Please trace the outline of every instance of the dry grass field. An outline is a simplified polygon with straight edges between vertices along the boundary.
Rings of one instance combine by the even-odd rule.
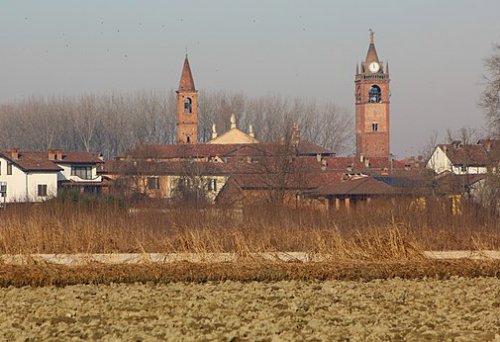
[[[265,341],[295,340],[314,341],[371,341],[384,340],[429,341],[500,341],[500,260],[431,260],[424,257],[424,250],[500,250],[500,233],[496,217],[475,208],[464,208],[462,215],[452,215],[442,206],[430,206],[423,211],[407,203],[382,203],[345,212],[328,213],[304,208],[263,207],[249,208],[235,216],[233,211],[180,208],[165,211],[149,205],[134,211],[120,203],[72,203],[53,201],[35,205],[14,205],[0,212],[0,254],[19,254],[28,257],[26,265],[0,264],[0,340],[26,341],[49,340],[97,340],[176,341],[180,340]],[[60,265],[41,262],[28,256],[35,253],[177,253],[237,253],[238,259],[234,262],[192,263],[188,262],[127,264],[112,265],[95,262],[77,266]],[[322,262],[272,261],[255,258],[255,252],[290,252],[294,251],[330,256]]]
[[[472,206],[464,208],[462,215],[452,215],[446,206],[430,204],[424,211],[409,202],[402,202],[394,205],[389,202],[374,203],[369,206],[357,208],[348,213],[342,211],[329,213],[307,208],[290,208],[275,206],[245,208],[241,215],[229,210],[199,210],[195,208],[178,208],[160,212],[151,206],[130,213],[129,207],[116,202],[108,203],[83,202],[75,203],[56,200],[48,203],[25,205],[12,205],[6,210],[0,212],[0,254],[58,253],[96,253],[189,252],[193,253],[226,252],[246,253],[253,252],[293,251],[335,254],[339,259],[360,260],[391,260],[411,257],[423,250],[453,250],[500,249],[500,223],[497,217]]]
[[[413,281],[396,279],[365,282],[337,281],[224,282],[197,284],[193,283],[82,285],[64,287],[16,288],[12,287],[0,289],[0,340],[13,341],[79,340],[176,341],[424,341],[500,341],[500,280],[496,278],[482,278],[470,279],[457,277],[446,281],[430,280]]]
[[[195,264],[184,262],[167,265],[126,265],[110,266],[95,263],[78,267],[73,267],[40,263],[35,260],[25,266],[0,265],[0,285],[9,286],[151,281],[155,282],[225,280],[243,280],[383,279],[397,277],[412,279],[427,277],[444,279],[454,275],[476,277],[481,276],[498,277],[500,273],[499,261],[492,260],[443,262],[426,260],[421,253],[426,250],[500,250],[500,229],[496,217],[471,206],[463,209],[462,215],[451,215],[447,207],[435,205],[423,210],[405,202],[395,204],[381,202],[347,212],[326,213],[308,208],[287,208],[274,206],[247,208],[240,217],[230,210],[201,210],[194,208],[177,208],[165,211],[150,205],[131,212],[129,207],[118,202],[100,203],[93,201],[72,202],[57,200],[35,205],[12,205],[6,210],[0,211],[0,254],[69,253],[194,253],[201,254],[230,252],[239,255],[238,263]],[[299,262],[271,262],[250,257],[254,252],[291,252],[295,251],[330,256],[324,262],[303,264]]]

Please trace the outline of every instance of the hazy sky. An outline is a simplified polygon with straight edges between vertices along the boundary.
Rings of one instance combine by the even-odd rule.
[[[197,89],[234,91],[253,96],[272,94],[287,96],[313,97],[320,101],[331,101],[349,109],[354,117],[354,82],[355,63],[365,57],[368,44],[368,29],[373,28],[379,58],[390,61],[391,75],[391,149],[399,157],[416,153],[435,129],[443,139],[445,128],[457,129],[463,126],[484,128],[484,116],[477,104],[482,88],[483,61],[492,51],[492,44],[500,41],[500,0],[334,1],[248,0],[202,1],[52,0],[40,1],[0,0],[0,103],[34,95],[73,95],[85,92],[107,92],[115,90],[173,89],[177,87],[185,51],[187,47]]]

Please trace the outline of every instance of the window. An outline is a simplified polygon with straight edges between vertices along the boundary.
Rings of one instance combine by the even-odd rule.
[[[191,114],[192,112],[192,100],[189,98],[185,98],[184,101],[184,113]]]
[[[377,132],[378,130],[378,123],[372,123],[372,132]]]
[[[159,178],[157,177],[148,177],[147,180],[147,185],[148,189],[152,190],[156,190],[160,189],[159,182]]]
[[[12,175],[12,164],[13,163],[9,162],[7,164],[7,175]]]
[[[82,179],[87,180],[93,179],[92,178],[92,167],[90,166],[71,166],[71,176],[76,176]]]
[[[177,186],[183,189],[190,189],[192,184],[191,183],[191,179],[189,178],[183,178],[185,177],[178,179],[178,181]]]
[[[467,167],[465,166],[461,166],[461,171],[463,172],[467,172]]]
[[[209,179],[208,186],[208,190],[211,191],[217,191],[217,180],[215,179]]]
[[[381,89],[379,86],[375,85],[374,85],[370,88],[369,95],[369,102],[372,103],[381,103]]]
[[[42,197],[46,197],[47,195],[47,185],[45,184],[39,184],[38,187],[38,196]]]

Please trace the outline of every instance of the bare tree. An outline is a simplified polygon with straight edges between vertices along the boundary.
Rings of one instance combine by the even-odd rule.
[[[494,48],[494,53],[489,57],[485,61],[486,74],[484,77],[486,83],[480,100],[480,104],[485,110],[489,121],[494,130],[495,136],[500,136],[500,44],[497,44]]]
[[[477,130],[473,128],[467,127],[463,127],[455,131],[448,129],[446,131],[446,139],[447,143],[451,143],[457,141],[461,142],[460,143],[465,145],[472,144],[476,143],[479,138],[479,134]]]
[[[177,102],[174,91],[151,91],[134,93],[87,94],[77,97],[55,97],[47,98],[33,97],[17,102],[0,105],[0,133],[2,137],[0,148],[10,148],[15,147],[37,150],[51,148],[62,148],[66,150],[80,150],[103,153],[106,158],[112,158],[139,144],[171,144],[176,142]],[[211,139],[212,124],[215,123],[219,132],[227,131],[230,127],[229,119],[232,113],[236,114],[238,121],[238,127],[245,132],[251,123],[258,139],[263,142],[275,142],[282,138],[288,122],[299,123],[302,131],[302,137],[339,153],[347,152],[352,144],[352,119],[348,111],[339,108],[333,104],[319,105],[313,100],[272,96],[250,98],[240,93],[213,92],[200,92],[199,123],[199,141],[207,141]]]
[[[438,132],[434,130],[428,138],[424,145],[421,149],[419,153],[423,158],[423,160],[427,162],[429,160],[437,145],[438,137]]]

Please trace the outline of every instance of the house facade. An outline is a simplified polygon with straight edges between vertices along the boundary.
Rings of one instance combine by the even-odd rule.
[[[438,174],[446,172],[450,172],[456,175],[479,174],[486,174],[490,168],[494,167],[499,155],[496,150],[491,148],[491,145],[486,145],[483,140],[475,144],[463,144],[459,141],[455,141],[450,144],[440,144],[436,146],[427,164],[427,168],[431,169]]]
[[[0,153],[0,183],[6,187],[6,192],[1,195],[5,197],[0,200],[8,203],[19,202],[41,202],[51,198],[57,196],[58,182],[58,174],[62,169],[57,165],[46,160],[41,160],[27,153],[14,150]]]
[[[101,176],[97,174],[97,166],[104,161],[86,152],[65,152],[61,150],[37,151],[20,151],[16,149],[0,153],[0,184],[6,186],[5,197],[4,201],[8,203],[19,202],[41,202],[57,196],[59,190],[69,188],[84,192],[98,192],[105,184]]]

